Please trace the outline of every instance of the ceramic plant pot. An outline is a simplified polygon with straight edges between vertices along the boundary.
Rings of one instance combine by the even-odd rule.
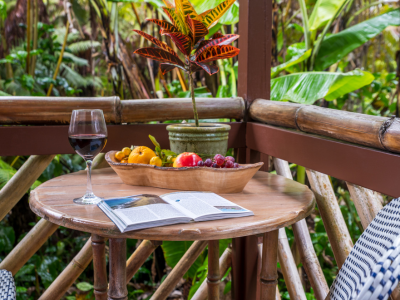
[[[200,127],[196,127],[194,123],[183,123],[179,124],[168,125],[167,130],[169,131],[170,149],[174,152],[178,154],[185,152],[194,152],[203,157],[212,157],[216,154],[220,154],[225,155],[228,149],[228,140],[229,130],[231,129],[230,125],[213,123],[200,123]]]

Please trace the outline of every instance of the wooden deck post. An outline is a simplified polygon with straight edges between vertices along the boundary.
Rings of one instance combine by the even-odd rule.
[[[240,50],[239,59],[238,82],[238,96],[242,97],[247,103],[247,108],[253,100],[259,98],[270,99],[270,82],[272,31],[272,1],[256,0],[239,0],[239,11],[240,17],[239,36],[240,34],[239,45]],[[233,239],[232,273],[233,277],[232,287],[233,299],[238,300],[244,299],[249,300],[255,300],[256,296],[257,276],[257,264],[258,250],[257,243],[258,239],[254,236]],[[244,120],[248,120],[247,115]]]

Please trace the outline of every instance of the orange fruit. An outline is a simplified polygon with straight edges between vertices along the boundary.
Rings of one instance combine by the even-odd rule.
[[[150,161],[150,165],[154,165],[160,167],[162,166],[162,160],[157,156],[153,156],[155,157],[152,157]]]
[[[128,147],[124,147],[122,150],[122,151],[127,158],[130,154],[131,152],[131,149]]]
[[[128,158],[126,157],[119,162],[121,163],[128,163]]]
[[[156,156],[155,152],[151,149],[150,148],[143,146],[141,146],[134,149],[129,156],[128,161],[130,163],[145,164],[149,164],[150,160],[155,156]]]
[[[119,152],[116,152],[115,157],[118,161],[122,161],[120,160],[124,159],[125,156],[123,152],[122,151],[117,151]]]

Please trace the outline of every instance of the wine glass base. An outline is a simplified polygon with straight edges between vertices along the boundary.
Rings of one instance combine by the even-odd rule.
[[[76,204],[83,205],[91,205],[95,204],[95,205],[99,203],[99,202],[105,198],[96,197],[92,192],[91,194],[87,194],[80,198],[76,198],[72,201]]]

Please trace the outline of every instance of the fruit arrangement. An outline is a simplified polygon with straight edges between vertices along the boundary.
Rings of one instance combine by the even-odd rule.
[[[213,159],[209,158],[203,161],[203,159],[197,154],[193,152],[185,152],[178,155],[170,150],[162,149],[160,145],[153,136],[149,135],[150,139],[155,146],[154,152],[151,148],[144,146],[138,146],[126,147],[115,153],[115,159],[121,163],[148,164],[160,167],[172,167],[176,168],[187,167],[201,167],[224,168],[239,168],[239,165],[232,156],[224,156],[220,154],[216,154]]]

